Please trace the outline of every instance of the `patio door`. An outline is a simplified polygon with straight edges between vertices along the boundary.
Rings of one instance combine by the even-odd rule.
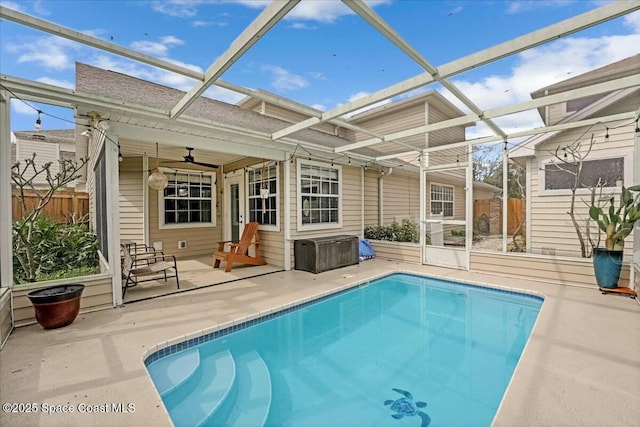
[[[243,232],[245,221],[244,217],[245,213],[244,175],[241,171],[237,173],[229,176],[225,180],[224,193],[225,205],[225,240],[238,241]]]
[[[458,165],[448,167],[438,166],[425,170],[422,178],[425,182],[425,217],[423,221],[426,234],[426,239],[423,254],[423,263],[426,264],[468,270],[470,253],[471,239],[466,237],[472,232],[469,226],[469,211],[471,192],[470,174],[466,162]]]

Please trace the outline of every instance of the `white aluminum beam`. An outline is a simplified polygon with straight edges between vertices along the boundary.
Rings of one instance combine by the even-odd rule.
[[[614,2],[607,5],[555,24],[483,50],[438,67],[440,78],[447,78],[495,61],[548,42],[602,23],[640,9],[640,2]],[[322,114],[321,121],[327,121],[418,88],[434,82],[435,78],[430,73],[424,73],[395,84],[379,91],[335,108]],[[307,124],[301,128],[298,124],[282,130],[277,134],[281,137],[317,123],[308,121],[301,122]]]
[[[23,25],[83,44],[140,62],[173,72],[202,81],[204,78],[204,74],[195,70],[175,64],[165,60],[158,59],[142,53],[110,43],[89,35],[37,18],[22,13],[0,5],[0,17],[14,22]]]
[[[600,93],[604,93],[636,86],[640,86],[640,75],[634,75],[598,84],[567,91],[497,108],[487,110],[482,113],[482,117],[487,118],[494,118],[525,111],[549,105]],[[469,114],[464,116],[397,132],[385,136],[386,142],[434,131],[471,123],[480,120],[480,116],[476,114]],[[373,139],[368,139],[336,148],[334,152],[341,152],[369,146],[378,143]],[[502,136],[498,139],[505,139]]]
[[[274,26],[292,9],[298,4],[300,0],[290,0],[286,1],[274,1],[267,6],[253,22],[243,30],[241,34],[236,38],[227,51],[222,54],[206,71],[204,81],[198,83],[171,109],[170,116],[173,120],[178,117],[210,86],[229,68],[238,60],[262,37]]]
[[[430,74],[435,80],[439,82],[467,107],[473,112],[479,115],[481,110],[478,106],[447,79],[439,77],[439,72],[437,68],[430,63],[415,49],[405,40],[386,22],[377,14],[362,0],[343,0],[343,2],[372,26],[407,55]],[[506,135],[502,129],[490,119],[483,119],[488,126],[498,135],[504,137]]]
[[[200,81],[204,81],[205,74],[191,68],[181,66],[169,61],[152,57],[124,47],[84,34],[72,29],[62,26],[0,6],[0,16],[8,20],[42,31],[124,57]],[[305,114],[312,116],[320,117],[321,112],[289,101],[284,98],[276,97],[218,79],[214,85],[238,93],[250,96]],[[342,127],[366,134],[373,137],[382,138],[382,135],[340,119],[336,119],[328,122]],[[34,101],[38,100],[32,97]]]
[[[621,113],[608,116],[600,117],[555,125],[531,129],[507,134],[507,139],[512,139],[522,137],[555,132],[602,123],[636,118],[640,113],[640,112],[633,112]],[[426,148],[422,152],[427,153],[468,146],[494,142],[503,141],[503,137],[493,136],[488,136],[459,142]],[[375,162],[401,158],[404,156],[413,154],[413,151],[409,151],[376,157]]]

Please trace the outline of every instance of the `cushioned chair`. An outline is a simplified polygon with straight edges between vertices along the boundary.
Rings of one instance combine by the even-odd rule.
[[[219,268],[221,261],[225,261],[226,265],[225,272],[230,272],[234,263],[238,263],[252,265],[267,265],[260,255],[258,228],[259,224],[256,222],[250,222],[245,225],[241,238],[238,242],[226,241],[218,242],[218,250],[213,254],[214,264],[214,268]],[[251,246],[255,246],[255,256],[249,256],[248,251]],[[229,250],[225,252],[224,248],[226,244],[229,244]]]
[[[127,288],[135,286],[140,282],[157,280],[163,277],[165,281],[172,276],[176,278],[177,289],[179,289],[179,283],[177,265],[175,256],[166,256],[163,252],[154,250],[145,246],[145,251],[135,250],[131,253],[129,245],[121,243],[123,291],[122,295],[124,299]],[[145,279],[140,279],[143,277],[148,277]]]

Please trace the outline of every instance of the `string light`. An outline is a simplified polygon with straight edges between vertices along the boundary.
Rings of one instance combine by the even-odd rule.
[[[38,115],[34,126],[35,130],[39,131],[42,128],[41,123],[42,125],[41,118],[42,110],[37,110]]]
[[[564,155],[564,159],[567,159],[567,156],[566,147],[563,147]]]
[[[606,130],[605,139],[608,140],[609,138],[609,128],[606,126],[605,125]]]

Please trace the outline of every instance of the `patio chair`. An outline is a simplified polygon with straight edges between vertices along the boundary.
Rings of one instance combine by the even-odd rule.
[[[258,228],[259,224],[256,222],[250,222],[245,225],[241,238],[238,242],[226,241],[218,242],[218,250],[213,254],[214,264],[214,268],[219,268],[221,261],[225,261],[226,265],[225,272],[230,272],[234,263],[239,263],[251,265],[266,265],[266,261],[260,257]],[[248,252],[252,244],[255,248],[255,256],[249,256]],[[224,251],[225,244],[229,243],[230,247],[229,251]]]
[[[179,289],[179,284],[177,264],[175,256],[167,256],[163,252],[154,250],[149,248],[144,252],[130,252],[129,246],[121,243],[123,291],[122,296],[124,298],[127,288],[135,286],[141,282],[157,280],[163,277],[166,282],[168,278],[175,277],[176,281],[177,289]],[[145,279],[141,279],[141,277],[149,277]]]

